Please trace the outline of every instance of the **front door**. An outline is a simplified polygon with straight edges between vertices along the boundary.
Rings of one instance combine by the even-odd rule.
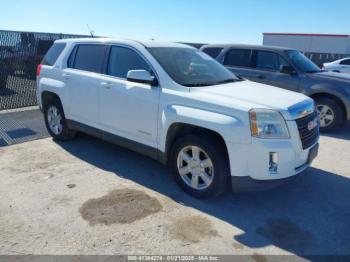
[[[276,53],[267,51],[256,51],[253,59],[255,62],[252,69],[250,78],[249,79],[253,81],[282,88],[298,92],[299,88],[300,77],[296,72],[293,74],[289,74],[280,72],[281,66],[291,66],[283,57]]]
[[[152,72],[151,68],[142,55],[135,50],[131,48],[123,46],[112,46],[110,49],[107,70],[107,74],[100,83],[100,118],[103,129],[109,132],[128,139],[153,147],[157,148],[157,131],[158,111],[160,87],[155,87],[148,84],[138,83],[127,81],[126,77],[129,70],[145,70]]]

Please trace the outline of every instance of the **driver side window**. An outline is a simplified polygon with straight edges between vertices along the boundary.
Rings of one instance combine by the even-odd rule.
[[[145,70],[151,73],[151,69],[144,59],[136,52],[130,48],[117,46],[112,46],[109,57],[107,74],[113,76],[126,79],[128,71],[133,70]]]

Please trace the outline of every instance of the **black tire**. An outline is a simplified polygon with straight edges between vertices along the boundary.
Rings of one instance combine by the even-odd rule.
[[[212,136],[207,136],[203,135],[199,136],[191,135],[186,135],[176,140],[171,149],[169,161],[169,165],[171,169],[173,175],[177,183],[184,191],[193,196],[197,198],[204,198],[213,197],[217,196],[221,194],[226,190],[228,186],[229,176],[229,165],[228,158],[225,151],[224,146],[219,140]],[[177,164],[178,156],[182,149],[188,146],[194,146],[198,147],[202,149],[207,153],[213,165],[214,174],[213,179],[211,183],[207,188],[198,190],[191,187],[185,183],[180,174],[178,168]]]
[[[51,136],[55,139],[61,141],[66,141],[71,139],[75,137],[76,133],[76,131],[68,128],[68,126],[67,121],[65,117],[63,108],[61,103],[59,99],[58,98],[54,98],[49,101],[47,101],[44,105],[44,114],[45,124],[48,131]],[[62,130],[59,134],[55,134],[51,129],[48,122],[48,111],[52,106],[56,107],[62,119],[61,122],[62,126]]]
[[[341,108],[337,102],[330,98],[324,97],[320,97],[322,98],[317,98],[315,99],[317,107],[324,105],[329,107],[333,112],[334,114],[334,118],[332,122],[325,126],[320,126],[320,131],[323,132],[328,132],[336,129],[340,127],[344,122],[343,113]],[[322,115],[320,115],[320,120],[322,117]]]

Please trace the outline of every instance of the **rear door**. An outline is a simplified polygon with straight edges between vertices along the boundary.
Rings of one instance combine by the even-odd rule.
[[[273,52],[268,51],[256,50],[253,54],[253,68],[251,68],[251,74],[250,79],[253,81],[274,86],[294,91],[298,91],[300,79],[297,73],[292,74],[280,73],[281,66],[291,66],[280,54]]]
[[[250,79],[253,75],[251,71],[252,57],[252,50],[250,49],[231,49],[226,52],[224,56],[220,58],[220,62],[228,69],[237,75],[244,78]]]
[[[98,127],[99,119],[99,92],[102,75],[103,67],[106,57],[107,46],[99,44],[81,44],[76,46],[71,55],[68,62],[68,68],[64,69],[62,75],[65,80],[70,99],[69,108],[70,118],[77,121],[91,126]]]

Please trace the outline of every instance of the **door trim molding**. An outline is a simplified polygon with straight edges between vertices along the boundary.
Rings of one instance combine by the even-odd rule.
[[[67,120],[68,128],[82,132],[103,140],[144,155],[156,160],[162,163],[162,164],[166,164],[166,153],[156,148],[151,147],[135,141],[119,136],[85,124],[72,120]]]

